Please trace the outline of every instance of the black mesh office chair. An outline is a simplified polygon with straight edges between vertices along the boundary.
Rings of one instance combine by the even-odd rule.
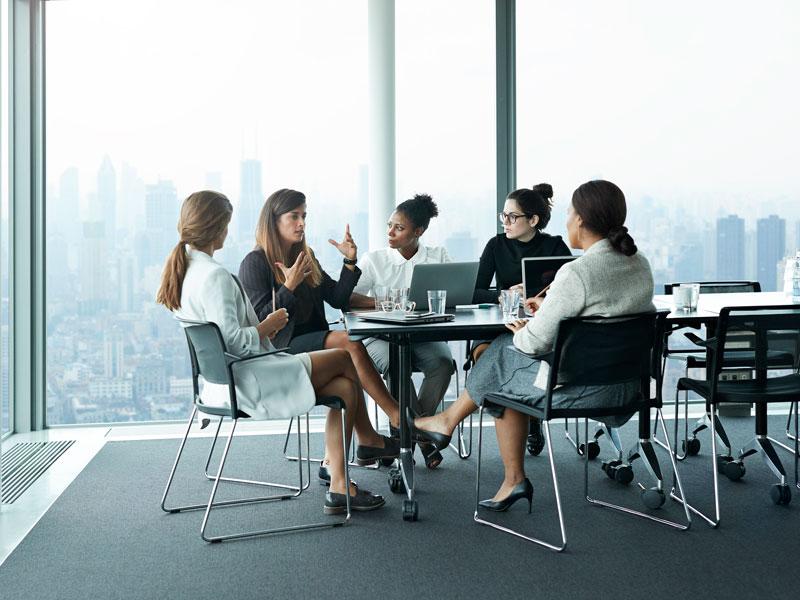
[[[535,357],[550,365],[545,397],[540,400],[520,398],[497,393],[488,395],[479,401],[478,462],[476,476],[476,506],[473,519],[477,522],[514,535],[556,551],[562,551],[566,546],[566,535],[550,434],[550,420],[560,418],[584,418],[584,431],[588,436],[588,420],[639,412],[639,439],[628,452],[625,467],[632,470],[632,462],[641,456],[647,470],[657,483],[654,487],[642,488],[642,500],[648,509],[660,508],[665,500],[662,473],[650,437],[650,409],[655,408],[665,439],[669,442],[661,408],[660,386],[662,374],[660,356],[666,313],[649,313],[608,318],[598,317],[581,317],[561,320],[552,351]],[[560,545],[522,534],[479,517],[482,423],[484,407],[491,404],[508,408],[542,419],[546,435],[561,534]],[[568,407],[572,386],[607,385],[625,382],[640,382],[639,393],[623,406]],[[690,528],[691,520],[688,508],[684,506],[686,525],[659,518],[653,515],[599,500],[589,496],[588,471],[589,458],[587,452],[584,456],[584,493],[588,502],[645,518],[683,530]],[[683,490],[674,455],[670,451],[669,456],[678,489]],[[655,378],[657,391],[653,396],[650,391],[651,376]],[[606,474],[613,478],[614,474],[606,469]]]
[[[714,519],[692,507],[688,507],[714,527],[718,526],[720,519],[718,475],[722,472],[732,479],[738,479],[745,473],[744,458],[760,452],[768,466],[780,481],[771,487],[771,498],[777,504],[788,504],[791,499],[791,489],[786,481],[786,472],[767,434],[767,404],[777,402],[796,403],[800,397],[800,376],[797,372],[797,364],[793,365],[794,373],[768,377],[769,359],[772,345],[784,341],[786,336],[800,336],[800,307],[765,306],[761,307],[725,307],[720,313],[716,328],[716,336],[703,342],[711,353],[711,376],[705,379],[680,378],[677,389],[693,391],[705,399],[708,413],[715,415],[718,405],[731,402],[752,402],[755,406],[755,436],[740,451],[737,459],[717,455],[715,430],[716,419],[711,418],[712,438],[712,464],[715,510]],[[735,353],[727,343],[732,335],[748,335],[753,341],[755,379],[719,380],[720,372],[725,368],[731,354]],[[798,458],[797,425],[795,421],[794,459],[795,465],[795,485],[798,484]],[[673,498],[689,505],[673,493]]]
[[[348,522],[350,515],[350,498],[346,495],[346,510],[344,518],[326,522],[251,531],[215,536],[206,535],[206,529],[212,508],[282,500],[298,497],[307,486],[303,481],[303,463],[299,462],[299,481],[298,486],[225,477],[222,474],[238,420],[250,416],[238,408],[235,386],[237,367],[250,361],[282,351],[276,350],[240,358],[227,352],[221,333],[215,323],[178,319],[184,325],[191,362],[194,397],[194,404],[187,428],[171,470],[161,502],[161,507],[165,512],[172,513],[196,510],[205,510],[201,528],[201,538],[208,542],[215,542],[292,531],[340,526]],[[220,418],[206,464],[205,477],[214,481],[208,503],[182,506],[167,506],[167,498],[186,442],[197,412]],[[220,482],[228,482],[283,489],[283,493],[252,498],[214,502]],[[225,407],[212,407],[203,405],[200,397],[198,379],[201,375],[207,383],[227,385],[230,393],[230,405]],[[232,419],[232,427],[224,448],[216,474],[208,475],[208,467],[222,422],[226,417]],[[317,404],[344,411],[345,404],[340,397],[328,397],[317,400]],[[347,447],[345,416],[343,411],[342,418],[343,447]],[[346,481],[349,481],[349,469],[345,459]],[[300,436],[298,436],[298,454],[300,454]],[[209,422],[204,419],[203,428]]]
[[[706,349],[702,345],[702,339],[694,333],[688,332],[683,335],[696,346],[691,349],[680,349],[665,347],[665,355],[667,359],[684,362],[684,377],[689,377],[689,369],[707,369]],[[689,423],[688,414],[689,398],[687,390],[684,395],[684,427],[683,438],[680,444],[681,452],[677,456],[678,460],[682,460],[689,456],[698,454],[701,448],[701,443],[697,436],[699,432],[710,427],[710,414],[705,414],[697,420],[689,437]],[[732,350],[726,353],[726,361],[722,369],[750,370],[754,363],[754,355],[749,339],[745,336],[741,336],[736,340],[733,336],[728,339]],[[700,284],[700,294],[737,293],[752,293],[761,291],[759,281],[713,281],[711,282],[688,282]],[[768,356],[769,368],[780,369],[791,368],[795,358],[792,352],[770,350]],[[722,424],[717,416],[715,427],[716,434],[726,448],[726,455],[730,455],[731,444]],[[679,446],[678,440],[679,420],[679,395],[676,390],[675,405],[675,445],[676,453]],[[665,284],[665,294],[670,295],[680,283]],[[659,445],[664,445],[654,434],[654,439]],[[668,331],[668,339],[674,331]]]

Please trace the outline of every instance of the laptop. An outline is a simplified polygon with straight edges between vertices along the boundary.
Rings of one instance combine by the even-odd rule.
[[[427,291],[432,290],[446,290],[446,307],[453,307],[457,305],[470,304],[473,298],[479,263],[473,262],[439,263],[435,264],[418,264],[414,266],[409,291],[409,300],[415,302],[418,309],[428,309]]]
[[[522,259],[522,280],[524,293],[523,299],[531,298],[537,295],[554,280],[556,273],[560,267],[578,257],[575,256],[553,256],[551,257],[531,257]]]
[[[388,323],[398,325],[415,325],[433,323],[454,321],[454,314],[434,314],[426,312],[403,313],[387,312],[380,311],[378,312],[371,312],[357,315],[358,320]]]

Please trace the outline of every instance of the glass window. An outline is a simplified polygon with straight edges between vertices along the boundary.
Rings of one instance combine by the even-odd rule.
[[[429,193],[438,205],[440,213],[422,239],[427,246],[446,246],[454,261],[476,261],[487,242],[496,232],[495,59],[495,3],[478,0],[405,0],[396,4],[396,144],[397,202],[410,198],[416,193]]]
[[[234,0],[223,4],[207,0],[137,1],[80,0],[47,4],[47,418],[49,424],[184,419],[191,402],[190,372],[184,337],[168,311],[154,302],[163,262],[177,240],[176,223],[181,202],[190,192],[210,188],[225,192],[235,206],[228,242],[214,257],[234,272],[254,244],[255,219],[267,194],[287,186],[307,193],[309,214],[308,239],[328,271],[338,275],[342,260],[326,239],[341,237],[348,222],[361,249],[367,246],[366,124],[367,104],[367,2]]]
[[[0,0],[0,7],[0,304],[0,435],[11,430],[11,402],[9,384],[9,252],[9,147],[10,140],[9,117],[10,81],[9,77],[10,35],[10,13],[8,0]]]
[[[555,187],[554,217],[549,230],[564,235],[565,212],[573,190],[588,179],[606,178],[620,185],[628,200],[628,227],[654,270],[657,293],[666,282],[725,279],[758,279],[766,292],[782,286],[782,260],[800,241],[800,177],[795,158],[800,126],[795,110],[800,102],[800,6],[789,0],[769,0],[757,6],[741,1],[644,3],[633,0],[605,3],[586,1],[564,3],[517,3],[518,185],[529,186],[545,180]]]

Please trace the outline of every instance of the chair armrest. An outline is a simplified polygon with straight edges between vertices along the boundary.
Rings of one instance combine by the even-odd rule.
[[[716,343],[716,338],[714,337],[704,340],[695,334],[690,332],[688,332],[683,335],[696,345],[705,348],[711,348],[715,347]]]
[[[290,349],[287,347],[285,348],[281,348],[261,353],[250,355],[243,357],[239,357],[226,352],[225,354],[226,360],[229,364],[239,363],[283,352],[286,352]]]

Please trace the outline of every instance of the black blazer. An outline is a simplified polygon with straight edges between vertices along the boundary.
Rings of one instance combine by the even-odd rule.
[[[295,337],[311,332],[328,330],[323,301],[335,308],[342,309],[348,306],[352,292],[361,274],[357,266],[352,272],[343,265],[338,282],[333,280],[321,267],[323,279],[318,287],[310,287],[304,281],[292,292],[283,285],[278,285],[269,266],[264,251],[260,248],[256,248],[247,255],[240,264],[239,277],[259,319],[263,320],[274,310],[272,302],[272,291],[275,290],[278,307],[288,309],[289,320],[285,328],[278,332],[272,342],[276,347],[285,347]]]

